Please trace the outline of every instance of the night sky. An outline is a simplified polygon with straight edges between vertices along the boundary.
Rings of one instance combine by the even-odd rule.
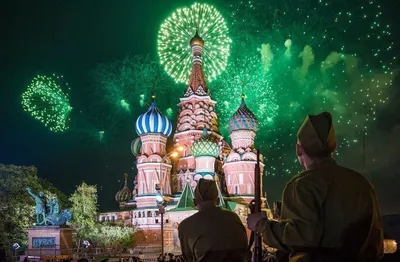
[[[1,118],[0,139],[0,163],[19,165],[35,165],[41,177],[46,178],[67,194],[72,193],[76,185],[83,181],[98,185],[100,210],[118,209],[113,195],[119,190],[123,173],[127,172],[132,179],[132,169],[134,158],[129,149],[130,143],[136,135],[133,128],[136,118],[129,119],[131,128],[119,133],[118,137],[109,143],[94,143],[86,141],[73,132],[58,134],[50,131],[23,111],[20,101],[22,93],[33,77],[39,74],[63,74],[71,87],[71,103],[74,108],[72,118],[78,119],[91,104],[90,100],[94,91],[87,73],[98,64],[118,60],[129,54],[156,54],[157,34],[161,23],[176,7],[191,5],[192,1],[153,0],[139,1],[125,0],[111,1],[26,1],[14,0],[2,5],[0,26],[2,39],[0,46],[2,65],[0,73],[0,114]],[[369,177],[377,189],[384,213],[399,212],[400,195],[397,190],[400,185],[400,173],[397,167],[399,159],[400,133],[399,100],[395,98],[393,103],[386,107],[377,123],[381,127],[371,133],[378,137],[372,141],[369,150],[370,154],[380,154],[385,161],[369,164],[376,167]],[[270,202],[278,200],[285,183],[290,177],[269,177],[265,182]],[[394,88],[392,96],[400,98],[398,89]],[[397,24],[392,11],[391,12],[393,24]],[[397,10],[394,3],[388,10]],[[399,26],[392,32],[399,32]]]

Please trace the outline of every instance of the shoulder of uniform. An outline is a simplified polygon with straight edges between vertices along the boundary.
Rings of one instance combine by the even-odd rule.
[[[318,185],[318,182],[320,179],[321,178],[316,171],[317,170],[305,170],[296,175],[288,182],[287,186],[292,186],[290,185],[297,186],[300,184],[303,185],[313,185],[317,183]]]
[[[293,176],[289,182],[288,181],[287,185],[295,183],[300,180],[303,180],[305,178],[309,177],[309,176],[311,172],[307,170],[303,171]]]
[[[225,208],[219,208],[220,212],[221,212],[229,216],[236,217],[238,217],[239,218],[237,214],[234,212]]]
[[[178,229],[185,227],[189,224],[190,224],[192,220],[197,216],[195,215],[199,213],[196,213],[182,220],[178,227]]]

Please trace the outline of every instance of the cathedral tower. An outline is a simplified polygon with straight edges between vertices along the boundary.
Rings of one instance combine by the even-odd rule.
[[[220,148],[218,144],[209,136],[207,129],[203,129],[203,133],[201,138],[194,142],[191,148],[191,154],[195,159],[195,164],[196,166],[194,180],[197,181],[201,178],[204,178],[210,180],[214,180],[215,170],[215,163],[216,157],[218,157],[220,153]]]
[[[229,121],[229,128],[232,145],[232,150],[226,158],[223,166],[228,193],[232,196],[240,196],[250,202],[254,197],[254,182],[255,168],[257,157],[254,148],[254,141],[258,125],[257,119],[247,106],[245,102],[245,97],[242,93],[242,100],[239,107]],[[264,163],[261,163],[261,175],[262,175],[264,167]]]
[[[154,95],[153,97],[153,101],[149,108],[144,114],[140,115],[136,122],[136,131],[139,136],[142,143],[140,153],[137,157],[137,170],[138,168],[137,181],[138,193],[135,197],[136,203],[138,208],[149,207],[156,206],[156,199],[158,188],[164,194],[168,195],[172,194],[170,179],[170,173],[172,168],[171,161],[166,153],[166,145],[168,136],[172,133],[172,124],[165,115],[161,114],[156,105]]]
[[[196,184],[195,178],[196,162],[191,152],[192,144],[201,137],[204,129],[208,132],[211,139],[218,143],[221,141],[222,137],[219,132],[217,116],[215,110],[216,102],[211,99],[203,71],[202,66],[202,53],[204,45],[203,39],[199,36],[197,30],[195,36],[191,39],[190,44],[192,51],[192,68],[187,87],[185,92],[178,105],[179,111],[177,122],[177,129],[174,138],[174,143],[177,148],[182,148],[182,155],[176,166],[178,179],[178,191],[182,191],[184,187],[185,183],[189,182],[193,188]]]

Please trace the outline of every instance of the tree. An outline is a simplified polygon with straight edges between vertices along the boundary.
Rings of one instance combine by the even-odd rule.
[[[39,177],[38,180],[38,181],[42,188],[42,190],[45,194],[47,198],[57,197],[59,201],[62,210],[63,209],[67,209],[71,207],[71,204],[68,199],[68,196],[62,192],[50,182],[47,180]]]
[[[34,211],[35,205],[34,201],[27,193],[26,188],[30,188],[35,192],[44,191],[49,198],[50,193],[57,195],[60,200],[67,198],[64,194],[48,181],[38,178],[37,173],[37,169],[33,166],[22,166],[6,165],[0,164],[0,245],[8,252],[12,242],[17,242],[21,245],[27,245],[27,235],[25,230],[34,224]],[[65,205],[68,205],[66,201]]]
[[[131,227],[121,224],[119,225],[103,223],[104,224],[98,224],[98,229],[96,235],[91,239],[99,246],[105,248],[132,248],[135,243],[135,229]]]
[[[95,185],[88,185],[83,181],[82,184],[78,186],[74,193],[69,197],[72,207],[72,224],[76,227],[77,233],[79,240],[86,238],[90,238],[96,234],[96,218],[98,205],[97,204],[97,189]]]

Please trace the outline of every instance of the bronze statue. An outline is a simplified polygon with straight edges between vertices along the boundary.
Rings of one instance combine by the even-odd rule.
[[[30,188],[27,188],[28,193],[33,197],[36,203],[35,211],[37,224],[40,225],[46,225],[46,208],[44,194],[43,192],[39,192],[39,196],[32,193]]]

